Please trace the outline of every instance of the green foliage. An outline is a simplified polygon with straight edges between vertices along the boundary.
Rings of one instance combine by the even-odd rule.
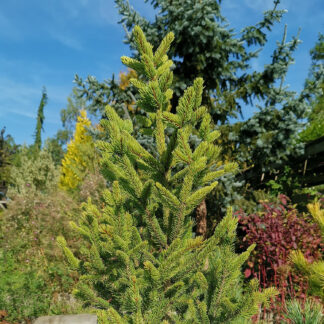
[[[235,147],[231,154],[247,167],[253,167],[254,177],[248,182],[258,181],[262,173],[277,170],[289,163],[289,159],[296,157],[303,153],[303,145],[299,141],[299,137],[298,132],[302,126],[301,120],[306,117],[309,109],[309,102],[314,94],[318,94],[320,90],[320,80],[323,80],[323,70],[318,71],[316,77],[316,81],[306,83],[305,88],[298,94],[287,89],[283,84],[289,65],[294,62],[292,54],[296,49],[299,42],[298,37],[294,37],[291,41],[286,42],[286,29],[284,35],[282,42],[277,44],[277,48],[274,52],[271,64],[265,66],[273,75],[273,82],[269,84],[264,103],[264,107],[259,106],[260,111],[256,113],[249,119],[241,124],[241,126],[229,133],[228,138],[233,140],[232,147]]]
[[[56,134],[55,136],[46,139],[44,145],[44,150],[45,150],[50,153],[51,157],[53,161],[56,166],[60,166],[66,152],[65,146],[68,140],[68,136],[66,131],[64,130],[59,130]]]
[[[15,159],[15,163],[10,170],[10,185],[8,191],[8,197],[13,197],[18,194],[23,195],[27,193],[36,193],[37,191],[45,193],[57,186],[59,175],[59,170],[55,165],[49,152],[45,150],[42,150],[35,154],[33,148],[23,147],[17,152]]]
[[[74,238],[68,230],[68,222],[78,214],[78,209],[74,201],[64,193],[55,191],[44,194],[32,191],[15,197],[9,202],[8,207],[1,215],[0,222],[0,309],[8,312],[8,320],[21,323],[26,320],[30,320],[38,316],[50,314],[54,308],[58,311],[58,302],[61,298],[68,304],[67,296],[70,292],[71,286],[75,280],[75,275],[67,270],[62,260],[62,252],[56,244],[55,237],[60,233],[66,237],[73,250],[75,246]],[[61,307],[61,313],[68,311],[67,307]]]
[[[280,194],[284,194],[288,196],[292,196],[293,192],[297,189],[299,189],[301,185],[300,184],[301,180],[294,172],[289,166],[285,166],[284,168],[277,177],[273,180],[268,181],[266,184],[270,190],[269,190],[271,194],[275,197],[276,197]]]
[[[13,155],[16,153],[17,147],[15,144],[13,139],[10,135],[4,136],[5,130],[5,128],[3,128],[0,133],[0,200],[2,200],[2,198],[6,196],[7,189],[8,183],[10,179],[10,169],[13,158]]]
[[[315,97],[315,99],[312,104],[312,110],[308,118],[309,122],[306,127],[300,134],[300,139],[305,142],[309,142],[318,138],[324,136],[324,81],[322,81],[321,87],[322,93]],[[319,33],[318,41],[315,46],[311,51],[312,62],[311,73],[311,81],[313,81],[314,75],[317,71],[321,69],[324,61],[324,35]]]
[[[323,308],[320,304],[310,300],[306,300],[306,302],[302,307],[301,303],[296,300],[288,302],[287,309],[286,320],[290,320],[290,323],[295,324],[319,324],[323,323]]]
[[[102,169],[111,186],[103,192],[104,206],[98,208],[89,201],[83,206],[84,210],[79,222],[72,224],[73,228],[83,237],[85,242],[79,257],[72,252],[63,237],[57,238],[72,269],[77,269],[81,276],[75,290],[75,295],[98,311],[99,320],[104,323],[233,323],[257,313],[259,305],[275,295],[275,290],[270,289],[260,292],[257,281],[253,280],[243,292],[240,268],[253,250],[253,246],[240,255],[234,253],[234,243],[236,236],[237,221],[229,208],[226,216],[219,224],[211,237],[204,241],[202,237],[194,237],[191,215],[194,209],[217,185],[217,179],[223,174],[236,171],[234,162],[223,165],[219,162],[220,148],[214,144],[219,134],[214,128],[206,108],[202,106],[203,80],[198,77],[180,98],[174,113],[170,112],[172,95],[171,87],[173,74],[170,70],[172,63],[166,55],[174,36],[168,33],[155,52],[140,28],[136,26],[133,33],[140,60],[122,56],[122,62],[143,77],[130,80],[139,89],[140,97],[136,105],[147,112],[147,117],[154,127],[155,152],[149,152],[134,138],[132,121],[121,119],[112,107],[106,106],[106,119],[100,121],[109,141],[99,141],[98,146],[102,153]],[[200,143],[197,147],[190,146],[190,137],[196,135]]]
[[[308,261],[301,251],[293,251],[291,254],[291,258],[297,269],[307,276],[310,286],[309,293],[315,296],[319,297],[324,301],[324,260],[318,260],[311,263]],[[324,241],[324,210],[321,206],[320,201],[316,201],[312,204],[307,204],[308,209],[314,220],[319,226],[321,232],[322,238],[323,243]]]
[[[278,42],[270,60],[261,71],[255,71],[251,65],[252,59],[256,59],[267,42],[268,34],[275,23],[280,21],[284,11],[279,9],[280,1],[274,1],[274,9],[266,12],[260,22],[253,26],[247,26],[239,33],[235,33],[221,13],[221,2],[212,0],[197,0],[175,1],[164,0],[151,2],[157,13],[151,22],[134,10],[126,0],[115,0],[121,16],[121,22],[127,32],[126,42],[130,43],[133,50],[133,59],[137,60],[140,55],[135,49],[136,45],[134,37],[128,31],[136,24],[142,27],[153,47],[158,47],[168,29],[174,31],[175,36],[174,45],[170,50],[170,57],[174,60],[173,72],[175,77],[173,83],[174,95],[171,101],[171,112],[175,112],[178,100],[182,92],[192,81],[195,76],[201,76],[206,80],[202,95],[202,101],[211,115],[213,123],[219,126],[220,136],[218,142],[222,147],[223,160],[237,161],[243,172],[235,177],[231,175],[219,178],[222,185],[217,194],[222,197],[218,204],[209,214],[213,215],[226,209],[226,204],[231,203],[243,197],[245,185],[257,187],[263,173],[278,170],[304,152],[304,144],[300,142],[299,133],[310,108],[310,102],[313,97],[320,95],[320,86],[323,81],[323,69],[319,66],[312,71],[313,76],[305,85],[304,89],[298,93],[290,90],[285,86],[285,78],[290,65],[294,63],[293,54],[299,43],[298,35],[287,41],[285,28],[282,41]],[[124,104],[141,99],[139,92],[133,86],[122,92],[113,80],[100,83],[92,76],[84,81],[77,76],[78,94],[89,102],[89,111],[99,111],[103,115],[102,107],[109,102],[121,117],[132,119],[136,136],[140,143],[152,152],[156,150],[152,136],[154,124],[147,122],[147,112],[143,109],[136,109],[135,115],[125,113]],[[238,115],[245,113],[244,108],[249,105],[256,105],[259,111],[250,118],[242,122],[238,121]],[[196,137],[192,136],[191,141],[196,145],[200,145]],[[228,123],[233,118],[237,119],[235,123]]]
[[[312,111],[308,119],[309,123],[307,125],[306,129],[305,129],[300,133],[300,137],[301,141],[306,142],[310,142],[324,136],[324,94],[323,96],[324,90],[324,82],[322,85],[322,94],[317,97],[313,103]]]
[[[31,270],[22,269],[22,265],[18,265],[15,261],[14,257],[10,254],[3,255],[3,252],[0,256],[0,262],[2,266],[0,268],[0,309],[6,311],[9,315],[6,319],[13,322],[18,321],[22,322],[26,319],[34,318],[41,314],[46,314],[50,306],[51,296],[51,291],[46,286],[44,278],[37,273],[37,269]]]
[[[170,57],[176,58],[174,62],[175,66],[174,73],[176,77],[174,84],[176,98],[178,98],[185,87],[189,85],[195,77],[202,76],[205,81],[205,87],[203,93],[203,104],[207,106],[215,122],[225,123],[229,117],[233,117],[242,112],[240,99],[247,103],[255,96],[262,99],[263,87],[269,82],[267,74],[258,73],[254,71],[250,75],[247,71],[250,66],[251,59],[258,57],[259,51],[251,50],[251,45],[261,48],[266,44],[267,38],[266,32],[271,30],[275,22],[280,21],[284,11],[276,9],[280,1],[275,1],[273,10],[265,12],[263,19],[254,26],[245,27],[240,34],[236,34],[228,25],[221,12],[221,1],[208,0],[200,1],[195,0],[185,1],[151,1],[152,6],[159,12],[153,21],[146,20],[129,5],[128,1],[116,0],[117,6],[122,17],[121,21],[129,31],[135,24],[139,25],[148,36],[148,41],[157,47],[165,36],[167,30],[172,30],[175,35],[175,40],[170,52]],[[132,48],[135,49],[134,38],[128,33],[126,42],[130,43]],[[256,82],[260,77],[263,82]]]
[[[42,142],[41,137],[41,133],[43,129],[43,125],[45,117],[44,112],[44,108],[47,103],[48,98],[47,95],[46,88],[44,87],[42,91],[42,95],[40,103],[38,108],[37,115],[37,120],[35,134],[35,141],[34,143],[35,149],[39,151],[41,148]]]

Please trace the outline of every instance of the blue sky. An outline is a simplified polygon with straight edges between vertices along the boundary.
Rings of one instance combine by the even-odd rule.
[[[124,69],[120,61],[120,56],[129,54],[128,47],[123,44],[124,32],[122,26],[118,24],[119,17],[113,0],[4,0],[0,2],[0,128],[6,125],[7,133],[12,135],[17,143],[32,143],[36,121],[35,119],[41,95],[42,87],[46,85],[49,101],[45,109],[44,138],[54,135],[61,126],[59,112],[65,106],[73,85],[73,80],[76,73],[84,78],[88,75],[94,75],[100,80],[110,78],[113,73],[117,74]],[[284,25],[288,24],[288,38],[297,33],[299,26],[301,30],[300,38],[303,42],[295,54],[296,64],[291,67],[287,80],[293,90],[301,90],[310,65],[309,50],[315,45],[319,31],[324,32],[324,0],[283,0],[280,7],[288,10],[282,22],[277,25],[269,38],[269,42],[258,60],[253,63],[255,69],[261,69],[263,65],[270,62],[270,56],[276,41],[281,41]],[[272,8],[272,0],[223,0],[223,13],[232,27],[238,31],[244,26],[253,24],[261,19],[263,11]],[[131,4],[146,17],[151,17],[154,13],[151,7],[142,0],[130,0]],[[249,107],[246,114],[250,115],[254,108]]]

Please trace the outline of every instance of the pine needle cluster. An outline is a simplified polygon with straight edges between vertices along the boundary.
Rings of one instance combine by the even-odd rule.
[[[229,208],[225,218],[219,223],[211,237],[205,241],[201,236],[195,237],[193,230],[192,212],[217,185],[217,179],[225,173],[234,172],[237,166],[233,163],[223,164],[219,161],[220,147],[214,144],[220,133],[213,128],[210,115],[205,107],[201,106],[203,87],[203,79],[197,78],[180,99],[175,113],[171,113],[172,86],[173,74],[171,69],[173,62],[166,56],[174,37],[171,32],[165,37],[155,53],[141,30],[137,25],[133,32],[140,60],[122,56],[122,62],[143,77],[131,79],[131,83],[139,89],[140,97],[136,104],[147,113],[147,117],[154,126],[155,132],[156,152],[150,153],[132,136],[133,126],[131,121],[121,119],[110,105],[106,109],[107,119],[102,120],[101,125],[110,140],[97,142],[102,154],[102,169],[110,187],[103,192],[104,206],[101,210],[89,201],[84,206],[84,211],[79,223],[71,223],[85,240],[78,259],[71,251],[62,237],[58,238],[71,267],[82,274],[74,292],[85,304],[96,309],[100,323],[191,323],[237,323],[257,313],[260,304],[269,300],[276,293],[271,288],[260,293],[257,281],[251,281],[244,291],[241,281],[241,267],[253,249],[253,246],[240,255],[234,253],[237,221]],[[192,136],[199,137],[199,144],[194,146],[189,143]]]

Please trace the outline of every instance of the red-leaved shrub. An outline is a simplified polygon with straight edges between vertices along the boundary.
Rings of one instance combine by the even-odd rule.
[[[300,249],[305,256],[310,262],[319,258],[323,249],[320,232],[318,226],[311,221],[311,217],[306,214],[300,214],[293,206],[289,205],[289,198],[283,195],[279,195],[277,203],[262,202],[262,210],[251,215],[247,215],[242,211],[237,213],[238,218],[243,237],[240,243],[240,248],[245,248],[252,244],[256,244],[256,247],[249,259],[244,273],[246,278],[255,277],[259,279],[262,288],[273,286],[277,287],[280,293],[271,306],[271,313],[281,314],[284,306],[286,298],[295,298],[303,300],[306,298],[307,286],[307,280],[300,274],[295,272],[290,265],[289,256],[292,250]]]

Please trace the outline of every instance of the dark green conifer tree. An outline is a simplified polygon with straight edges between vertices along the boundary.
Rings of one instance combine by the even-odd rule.
[[[37,120],[35,134],[35,139],[34,146],[37,151],[40,151],[42,144],[41,133],[43,130],[43,125],[45,118],[44,111],[44,107],[46,106],[48,99],[46,89],[47,88],[43,87],[41,100],[38,108],[37,115]]]
[[[170,88],[174,76],[170,68],[173,63],[166,55],[174,38],[172,33],[167,34],[155,52],[140,28],[136,25],[133,35],[139,54],[139,60],[122,56],[122,62],[143,77],[130,80],[139,91],[140,97],[136,104],[147,113],[147,118],[153,125],[156,151],[151,153],[144,148],[132,134],[134,129],[131,121],[121,119],[112,107],[106,106],[106,118],[100,122],[109,140],[98,142],[98,147],[102,152],[102,162],[103,171],[110,185],[103,193],[105,204],[101,210],[88,200],[78,224],[72,223],[73,228],[86,240],[78,258],[71,252],[62,236],[58,238],[71,267],[82,275],[74,293],[88,305],[97,310],[100,323],[148,323],[191,323],[238,323],[258,312],[258,306],[276,293],[272,288],[260,293],[257,281],[252,280],[244,290],[241,280],[241,267],[253,249],[253,245],[243,254],[234,254],[237,220],[228,208],[226,217],[219,223],[211,237],[205,241],[201,236],[194,237],[192,215],[194,208],[217,186],[217,179],[223,174],[236,171],[235,163],[222,164],[219,159],[221,148],[214,144],[220,133],[213,126],[211,116],[202,104],[203,82],[202,78],[195,79],[192,86],[187,88],[178,102],[175,111],[171,113],[173,92]],[[199,139],[199,145],[195,147],[189,143],[193,135]]]
[[[315,97],[312,103],[312,109],[308,117],[308,122],[306,127],[300,135],[301,140],[305,142],[309,142],[324,136],[324,79],[321,85],[322,93]],[[324,34],[319,34],[317,42],[312,50],[311,49],[312,65],[310,71],[310,80],[307,82],[312,82],[321,68],[323,68],[324,60]]]

